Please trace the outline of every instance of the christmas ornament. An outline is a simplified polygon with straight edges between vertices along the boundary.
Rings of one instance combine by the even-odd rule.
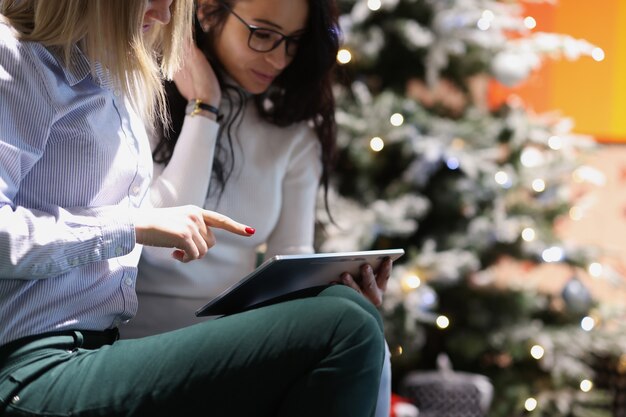
[[[593,300],[589,291],[575,274],[565,285],[562,291],[562,297],[569,312],[576,314],[586,314],[593,305]]]
[[[529,77],[529,75],[532,70],[537,64],[532,54],[530,58],[521,54],[508,51],[504,51],[497,54],[492,61],[492,71],[495,78],[503,84],[509,87],[513,87]]]
[[[624,355],[617,357],[610,355],[603,354],[596,357],[592,363],[593,368],[595,372],[594,385],[600,389],[605,389],[614,393],[613,400],[611,405],[612,411],[612,416],[619,417],[626,416],[626,373],[624,367],[625,360]]]
[[[391,417],[418,417],[419,411],[416,406],[412,404],[409,399],[400,396],[392,392],[391,401]]]
[[[448,357],[444,354],[439,354],[438,361],[439,370],[433,372],[415,371],[408,374],[401,383],[400,394],[411,399],[420,411],[420,417],[484,417],[488,412],[493,395],[493,387],[488,378],[483,375],[453,371]]]

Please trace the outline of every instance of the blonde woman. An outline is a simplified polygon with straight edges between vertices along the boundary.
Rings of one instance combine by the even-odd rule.
[[[255,229],[194,205],[161,209],[144,207],[153,170],[146,129],[164,113],[161,77],[174,74],[185,39],[190,39],[192,0],[0,0],[0,301],[0,415],[7,416],[345,416],[365,417],[373,413],[383,355],[383,339],[380,319],[370,302],[344,286],[334,286],[315,297],[278,304],[156,336],[118,341],[117,325],[132,318],[137,308],[135,289],[136,267],[142,245],[169,247],[181,263],[202,258],[214,243],[212,228],[221,228],[246,239]]]

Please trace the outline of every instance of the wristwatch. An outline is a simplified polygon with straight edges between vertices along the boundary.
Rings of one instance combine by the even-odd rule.
[[[186,107],[186,114],[190,116],[202,115],[203,111],[205,111],[216,116],[217,119],[220,116],[218,108],[209,104],[205,103],[199,99],[190,99]]]

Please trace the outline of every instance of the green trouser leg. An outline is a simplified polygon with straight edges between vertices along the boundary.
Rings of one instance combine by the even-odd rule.
[[[200,416],[223,417],[244,416],[315,417],[367,417],[374,412],[383,357],[384,342],[380,318],[375,308],[355,291],[342,286],[333,286],[321,292],[318,296],[286,302],[206,322],[176,331],[141,339],[123,340],[96,350],[71,349],[77,345],[73,336],[57,336],[38,340],[15,352],[0,365],[0,404],[10,402],[3,416],[88,416],[187,417]]]

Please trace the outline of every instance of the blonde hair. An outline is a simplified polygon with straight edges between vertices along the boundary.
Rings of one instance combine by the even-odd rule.
[[[170,79],[180,63],[181,53],[186,47],[192,36],[193,0],[174,0],[170,8],[172,21],[167,25],[154,25],[147,33],[143,34],[142,25],[147,0],[0,0],[0,13],[17,32],[21,40],[39,42],[47,47],[61,49],[65,66],[72,66],[71,56],[74,47],[78,45],[87,57],[94,73],[97,65],[101,65],[112,77],[118,88],[125,92],[148,125],[153,125],[157,118],[167,125],[168,121],[162,81],[163,77]]]

